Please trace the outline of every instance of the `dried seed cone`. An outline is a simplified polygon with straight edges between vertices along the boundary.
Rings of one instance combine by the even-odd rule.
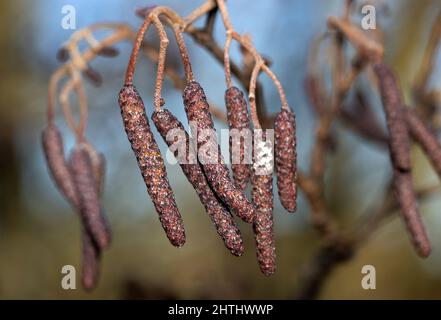
[[[391,157],[394,167],[402,171],[409,171],[411,168],[410,152],[408,132],[398,84],[392,71],[387,65],[380,63],[374,65],[374,71],[379,82],[379,87],[386,116],[390,139],[390,147]]]
[[[394,177],[395,195],[401,207],[401,214],[412,240],[414,246],[418,254],[423,257],[427,257],[431,251],[431,247],[429,239],[419,211],[417,206],[417,202],[413,186],[412,177],[410,172],[402,172],[396,169],[395,168]]]
[[[220,202],[216,197],[209,185],[199,163],[192,164],[189,160],[190,152],[190,139],[181,122],[167,109],[153,112],[152,119],[156,127],[166,143],[170,146],[176,142],[167,140],[167,133],[174,129],[178,129],[185,134],[185,148],[186,152],[184,161],[181,161],[180,165],[189,182],[190,182],[197,193],[219,235],[223,240],[225,245],[233,255],[239,256],[243,254],[244,248],[240,231],[234,221],[232,216],[229,212]],[[174,155],[178,158],[179,149],[174,151]]]
[[[94,177],[92,164],[89,155],[84,147],[76,145],[73,149],[70,156],[70,165],[78,194],[79,200],[79,208],[83,224],[86,230],[92,237],[97,246],[102,250],[106,249],[110,245],[111,237],[107,223],[102,212],[97,185],[97,183]]]
[[[58,129],[55,125],[50,125],[44,129],[42,136],[43,149],[46,159],[49,171],[57,186],[68,201],[70,203],[76,208],[79,206],[79,201],[74,180],[73,179],[71,171],[65,160],[63,142],[60,131]]]
[[[202,147],[208,147],[209,150],[217,150],[218,156],[216,163],[204,163],[200,161],[204,172],[210,185],[220,199],[228,206],[230,210],[247,223],[252,223],[255,215],[254,207],[240,190],[234,185],[230,179],[228,170],[224,163],[218,144],[209,146],[211,142],[200,139],[200,134],[202,130],[208,129],[215,132],[213,121],[209,109],[205,94],[201,86],[197,82],[192,81],[185,87],[183,96],[185,109],[189,122],[196,123],[198,136],[197,143],[198,150]]]
[[[90,290],[96,287],[99,279],[100,262],[101,250],[94,244],[93,240],[87,231],[83,229],[82,234],[82,273],[81,278],[83,289]]]
[[[296,142],[295,129],[296,131],[295,116],[290,110],[282,109],[276,117],[274,124],[275,136],[275,164],[276,168],[278,192],[280,201],[283,207],[290,212],[295,212],[296,208],[297,188],[297,165]]]
[[[411,110],[407,109],[405,111],[407,124],[408,124],[409,131],[414,140],[418,142],[430,160],[438,175],[441,179],[441,146],[436,136],[429,127],[427,127],[417,114]]]
[[[133,151],[136,157],[149,194],[159,215],[160,221],[170,242],[175,246],[180,247],[185,243],[185,233],[182,219],[175,201],[174,195],[168,180],[165,165],[156,142],[152,133],[150,127],[142,99],[134,86],[130,84],[126,84],[121,90],[119,96],[119,103],[125,129]]]
[[[242,91],[236,87],[230,87],[225,93],[225,98],[227,113],[227,117],[230,130],[235,128],[239,131],[245,130],[248,133],[250,129],[250,122],[247,109],[247,104]],[[230,156],[233,175],[233,180],[237,188],[243,191],[246,187],[251,175],[251,168],[249,164],[245,163],[245,152],[246,154],[245,142],[243,138],[236,142],[239,146],[233,146],[233,139],[230,135]],[[240,163],[234,163],[233,150],[239,149],[239,157]]]
[[[275,243],[273,231],[273,181],[272,174],[264,175],[257,174],[257,172],[262,172],[262,168],[259,168],[259,162],[265,167],[265,162],[257,161],[272,151],[265,148],[257,146],[255,147],[253,171],[252,178],[252,198],[253,202],[256,207],[256,216],[253,224],[253,228],[255,237],[258,263],[261,271],[264,275],[269,276],[275,272],[276,268],[276,262]]]

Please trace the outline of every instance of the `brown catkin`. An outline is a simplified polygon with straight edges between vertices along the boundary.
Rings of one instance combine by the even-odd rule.
[[[243,92],[234,86],[225,91],[225,100],[227,112],[227,117],[230,130],[235,129],[246,134],[246,133],[250,133],[250,120],[248,114],[246,101]],[[251,175],[251,168],[246,162],[245,156],[247,151],[246,146],[246,142],[242,136],[239,141],[233,141],[233,137],[231,135],[229,140],[231,165],[233,174],[233,180],[237,188],[243,191],[246,187]],[[239,157],[240,163],[235,163],[233,155],[233,150],[239,150]],[[233,142],[237,142],[238,146],[233,146]]]
[[[42,141],[43,149],[46,159],[49,171],[57,186],[68,201],[73,207],[78,208],[79,204],[78,196],[74,180],[73,179],[71,170],[65,160],[63,142],[61,134],[57,127],[54,125],[48,125],[44,130],[42,136]]]
[[[70,166],[72,170],[73,176],[80,201],[79,208],[84,227],[91,236],[98,247],[102,250],[107,248],[110,244],[111,238],[107,223],[102,212],[97,185],[94,177],[92,164],[88,153],[82,145],[76,145],[71,152],[70,161]]]
[[[292,111],[284,109],[282,109],[275,118],[274,126],[275,134],[275,161],[279,199],[283,207],[290,212],[295,212],[296,208],[297,188],[297,166],[296,139],[295,132],[296,130],[295,117]]]
[[[185,233],[182,219],[175,201],[174,195],[168,180],[165,165],[157,144],[151,131],[142,99],[136,89],[132,84],[126,84],[121,90],[119,96],[119,103],[124,126],[133,151],[136,157],[149,194],[159,215],[160,221],[170,242],[175,246],[180,247],[185,243]]]
[[[99,278],[101,251],[94,242],[90,234],[83,227],[82,232],[82,277],[81,281],[84,289],[89,290],[95,288],[98,282]],[[103,154],[96,151],[91,145],[87,145],[86,150],[90,158],[93,170],[93,174],[98,192],[101,197],[103,191],[105,171],[105,159]],[[109,228],[107,232],[110,232]]]
[[[275,241],[273,231],[273,181],[272,174],[265,175],[256,173],[260,168],[256,167],[257,163],[256,159],[258,159],[263,156],[266,152],[265,150],[261,150],[256,148],[254,156],[254,162],[252,178],[252,198],[253,202],[256,207],[256,216],[253,224],[253,228],[256,244],[256,250],[259,267],[262,273],[267,276],[272,275],[276,269],[276,264]]]
[[[429,127],[428,128],[415,112],[409,109],[405,110],[406,119],[410,134],[414,140],[420,144],[423,150],[430,160],[438,175],[441,179],[441,146],[436,136]]]
[[[219,235],[223,240],[225,245],[234,255],[239,256],[243,254],[244,248],[240,231],[234,221],[232,216],[229,212],[220,202],[214,194],[208,183],[199,163],[191,163],[189,158],[190,156],[190,139],[181,122],[167,109],[153,112],[152,119],[156,127],[166,143],[169,147],[178,141],[167,140],[167,134],[172,130],[179,130],[180,134],[185,133],[185,140],[179,143],[185,143],[185,159],[180,160],[180,165],[188,180],[194,188],[211,219]],[[179,149],[174,150],[175,157],[182,157],[178,154]]]
[[[395,195],[400,205],[402,215],[410,235],[413,244],[418,254],[423,257],[426,257],[430,254],[431,248],[430,242],[424,225],[421,218],[421,215],[418,209],[415,193],[413,187],[412,177],[410,172],[405,172],[395,169],[394,174]]]
[[[391,157],[394,167],[402,171],[408,171],[411,169],[410,148],[408,132],[399,88],[392,70],[385,64],[380,63],[374,65],[374,71],[378,79],[381,96],[386,116],[388,130],[390,138],[389,141]]]
[[[196,125],[197,141],[197,149],[206,148],[209,150],[217,150],[217,161],[200,161],[204,172],[210,185],[220,199],[227,205],[229,209],[244,221],[249,223],[253,222],[255,211],[253,206],[239,189],[237,189],[230,179],[228,170],[224,163],[222,156],[220,152],[220,148],[217,142],[207,141],[200,138],[202,130],[210,130],[214,134],[216,133],[205,94],[199,83],[192,81],[186,85],[183,96],[185,109],[189,122]],[[201,157],[198,151],[199,161]]]
[[[82,234],[82,268],[81,281],[84,289],[90,290],[96,287],[99,279],[100,261],[101,254],[101,250],[97,247],[92,238],[87,231],[83,227]]]
[[[62,139],[59,130],[53,125],[49,125],[43,132],[43,147],[51,174],[60,190],[69,202],[76,210],[80,211],[80,202],[77,189],[73,177],[71,169],[65,160]],[[82,230],[82,284],[85,289],[93,289],[96,285],[98,281],[100,258],[101,251],[94,242],[93,238],[83,225]],[[95,175],[97,185],[101,186],[104,172],[103,165],[96,163],[101,169],[101,173],[99,177]],[[102,155],[99,157],[103,159]]]

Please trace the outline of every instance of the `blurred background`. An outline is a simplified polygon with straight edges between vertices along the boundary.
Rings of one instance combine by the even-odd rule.
[[[87,85],[90,109],[90,120],[87,133],[88,138],[107,159],[104,205],[114,233],[112,248],[103,254],[101,280],[97,289],[88,294],[80,287],[80,226],[78,217],[60,194],[49,177],[42,153],[40,137],[46,121],[47,83],[51,74],[59,65],[56,59],[56,51],[74,31],[61,28],[62,6],[69,3],[76,8],[77,29],[99,22],[125,22],[136,28],[142,23],[133,13],[136,8],[154,4],[170,6],[184,16],[204,1],[159,0],[155,1],[87,0],[0,1],[0,67],[2,80],[0,88],[0,299],[109,299],[214,298],[223,299],[248,298],[293,299],[308,262],[318,250],[319,238],[309,222],[307,203],[301,195],[297,214],[286,214],[275,197],[275,229],[277,245],[277,273],[267,278],[261,274],[257,265],[251,227],[239,222],[245,240],[246,252],[241,258],[233,257],[223,246],[196,195],[177,166],[168,166],[168,172],[186,227],[187,243],[179,250],[169,245],[147,193],[122,125],[117,98],[132,45],[128,42],[119,44],[120,56],[112,59],[99,58],[91,65],[102,73],[104,82],[100,89]],[[425,261],[416,256],[398,215],[379,228],[350,261],[339,266],[329,275],[318,297],[325,299],[389,299],[396,298],[441,299],[441,197],[435,196],[420,205],[435,250]],[[313,38],[326,30],[326,18],[330,15],[341,15],[343,5],[341,0],[324,1],[279,0],[267,1],[237,0],[228,2],[232,22],[239,33],[250,33],[258,50],[273,61],[272,67],[287,91],[288,101],[297,113],[299,164],[306,170],[314,133],[314,119],[303,86],[309,46]],[[387,153],[346,130],[338,130],[339,146],[328,162],[327,187],[333,210],[342,224],[347,225],[383,195],[386,181],[391,172]],[[412,83],[428,39],[430,28],[441,7],[440,0],[403,1],[386,2],[390,8],[379,16],[385,32],[386,59],[398,73],[404,92]],[[190,38],[186,37],[195,74],[211,101],[222,107],[225,84],[222,66]],[[150,115],[156,66],[146,59],[140,59],[135,81]],[[416,147],[414,153],[417,186],[437,183],[439,179]],[[181,94],[166,80],[163,94],[168,106],[184,122]],[[60,285],[62,266],[70,264],[77,268],[77,290],[63,290]],[[375,265],[377,273],[377,290],[363,290],[360,284],[362,265]],[[277,93],[269,81],[263,77],[265,100],[269,113],[276,112],[279,106]],[[56,122],[63,130],[67,150],[73,145],[73,138],[60,115]],[[437,54],[438,68],[434,71],[433,86],[441,85],[441,56]],[[224,30],[221,21],[217,19],[215,29],[216,39],[223,44]],[[172,44],[168,54],[168,64],[177,66],[176,45]],[[240,58],[239,50],[234,46],[233,58]],[[161,149],[165,150],[164,143],[158,139]],[[218,121],[218,128],[225,126]]]

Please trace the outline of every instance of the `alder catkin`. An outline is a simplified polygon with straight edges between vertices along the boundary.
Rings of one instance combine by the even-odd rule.
[[[295,117],[292,111],[284,109],[282,109],[275,118],[274,126],[275,134],[275,161],[279,199],[283,207],[290,212],[295,212],[296,208],[297,188],[297,165],[296,142],[296,130]]]
[[[87,290],[90,290],[96,287],[99,279],[100,261],[101,254],[101,250],[97,247],[92,238],[87,231],[83,227],[81,238],[82,236],[82,269],[81,280],[83,288]]]
[[[89,290],[95,288],[98,282],[99,278],[101,251],[94,242],[91,236],[83,226],[82,231],[82,269],[81,280],[84,289]],[[96,151],[90,144],[85,149],[87,152],[91,161],[96,188],[100,197],[103,191],[105,171],[105,159],[103,154]],[[110,231],[107,225],[108,231],[109,233]]]
[[[242,91],[236,87],[232,87],[225,91],[225,100],[227,112],[227,116],[230,132],[229,145],[230,143],[230,159],[233,175],[233,180],[237,188],[243,191],[246,187],[251,175],[251,169],[245,158],[247,150],[246,145],[248,143],[241,135],[239,141],[233,139],[231,135],[231,130],[235,129],[245,134],[250,133],[250,121],[247,109],[247,104]],[[239,150],[239,159],[240,163],[235,163],[233,155],[233,150]],[[234,142],[239,145],[233,145]]]
[[[200,138],[207,129],[215,135],[215,129],[205,94],[199,83],[192,81],[186,85],[183,96],[185,109],[190,125],[195,124],[196,126],[197,142],[198,156],[204,172],[210,185],[220,199],[227,205],[231,212],[235,213],[239,217],[246,222],[251,223],[255,215],[254,207],[245,196],[233,183],[230,179],[228,170],[224,163],[219,146],[216,141],[204,139]],[[217,158],[206,161],[206,156],[201,156],[200,152],[201,148],[217,152]]]
[[[275,242],[273,230],[273,182],[272,173],[268,174],[257,174],[267,171],[265,167],[265,161],[261,161],[266,155],[271,154],[271,150],[261,145],[256,145],[254,152],[254,161],[252,179],[252,198],[253,202],[256,207],[256,216],[253,224],[253,228],[256,244],[256,250],[259,267],[262,273],[267,276],[272,275],[276,269],[276,263]],[[262,167],[258,167],[260,163]]]
[[[401,210],[401,214],[409,232],[413,244],[418,254],[423,257],[427,257],[430,253],[431,247],[429,239],[419,211],[417,205],[417,201],[413,187],[412,177],[410,172],[405,172],[395,169],[394,172],[394,185],[395,195],[400,205]]]
[[[126,84],[121,90],[119,96],[119,103],[124,126],[133,151],[136,157],[149,194],[154,204],[159,216],[160,221],[170,242],[175,246],[180,247],[185,243],[185,233],[182,219],[175,201],[174,195],[168,180],[165,165],[147,119],[143,102],[135,87],[131,84]]]
[[[72,206],[78,208],[79,204],[79,200],[74,180],[73,179],[71,170],[65,160],[63,142],[61,134],[57,127],[55,125],[51,124],[44,129],[42,136],[42,141],[43,149],[46,159],[49,171],[58,188]]]
[[[392,162],[395,168],[397,168],[402,171],[408,171],[411,169],[410,150],[410,146],[407,126],[406,124],[402,102],[398,85],[392,70],[385,64],[379,63],[380,64],[375,64],[373,68],[378,80],[384,110],[386,115],[387,125],[389,133],[389,143]]]
[[[428,128],[415,112],[409,109],[406,109],[405,112],[406,119],[410,134],[416,142],[418,142],[427,156],[430,160],[438,175],[441,179],[441,146],[436,136],[429,127]]]
[[[84,227],[92,237],[94,241],[101,250],[105,249],[110,245],[111,237],[107,223],[103,215],[96,181],[94,177],[92,164],[89,156],[84,147],[80,145],[76,145],[73,149],[70,156],[70,165],[78,194],[79,200],[79,208]]]
[[[231,253],[237,256],[243,255],[244,247],[240,231],[234,221],[232,216],[216,197],[209,185],[199,163],[190,163],[190,139],[181,122],[167,109],[153,112],[152,119],[156,127],[166,143],[170,146],[177,142],[178,137],[175,137],[175,140],[167,139],[167,134],[173,130],[179,130],[181,134],[185,134],[185,140],[178,143],[185,143],[185,158],[179,161],[182,156],[178,154],[179,148],[174,151],[174,155],[178,160],[182,169],[188,180],[192,185],[198,195],[219,235],[223,239],[225,246],[229,249]]]

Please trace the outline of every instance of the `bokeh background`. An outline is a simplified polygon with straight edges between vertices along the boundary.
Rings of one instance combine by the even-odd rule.
[[[308,206],[301,195],[298,212],[292,216],[282,210],[276,198],[275,219],[278,266],[276,274],[268,278],[260,274],[255,258],[253,237],[250,226],[240,223],[246,246],[246,254],[240,258],[230,255],[223,246],[191,187],[177,166],[168,166],[169,176],[186,226],[187,244],[179,250],[171,246],[164,235],[144,185],[122,126],[117,99],[131,47],[130,43],[119,44],[120,56],[114,59],[98,58],[91,65],[103,74],[104,84],[98,89],[87,84],[90,109],[89,140],[106,155],[108,165],[103,202],[114,233],[113,246],[103,255],[101,280],[97,289],[88,294],[80,288],[80,227],[78,218],[56,189],[48,174],[41,149],[40,135],[46,119],[47,83],[51,73],[59,66],[55,56],[58,48],[73,32],[60,27],[62,5],[71,4],[76,8],[78,29],[96,22],[126,22],[137,28],[142,22],[134,14],[135,8],[153,4],[169,5],[184,16],[203,1],[168,0],[146,1],[97,0],[39,1],[20,0],[0,2],[0,251],[0,299],[178,298],[293,298],[307,263],[318,249],[318,237],[309,223]],[[401,221],[396,215],[380,228],[349,262],[343,264],[331,272],[318,298],[380,299],[400,298],[441,299],[441,201],[438,195],[420,205],[435,249],[428,259],[419,259],[413,251]],[[300,167],[306,168],[313,139],[314,121],[303,86],[309,45],[314,37],[326,30],[326,16],[341,14],[343,1],[337,0],[277,0],[269,1],[235,0],[228,3],[233,23],[239,33],[250,33],[258,50],[271,59],[273,69],[286,89],[288,100],[297,113]],[[339,146],[328,162],[327,191],[340,222],[349,224],[371,204],[381,198],[390,170],[387,154],[376,146],[365,142],[346,130],[338,130]],[[433,20],[441,8],[440,0],[410,1],[387,1],[388,11],[379,17],[385,29],[387,60],[398,73],[404,91],[408,89],[417,71]],[[195,73],[211,100],[223,106],[224,78],[221,66],[202,48],[186,37]],[[143,96],[150,115],[155,66],[144,58],[137,69],[136,83]],[[419,150],[415,148],[416,182],[418,186],[437,183],[438,179]],[[166,80],[164,94],[168,106],[185,121],[180,93]],[[67,264],[77,266],[77,290],[63,290],[60,285],[62,266]],[[366,291],[360,286],[362,265],[375,265],[377,272],[377,290]],[[276,90],[263,78],[266,105],[271,113],[277,111],[279,104]],[[74,140],[60,116],[57,122],[63,130],[68,150]],[[438,54],[438,65],[432,80],[434,87],[441,84],[441,60]],[[224,32],[219,18],[215,28],[216,38],[223,44]],[[168,57],[170,65],[176,65],[176,46],[171,45]],[[233,58],[239,58],[238,49],[234,47]]]

